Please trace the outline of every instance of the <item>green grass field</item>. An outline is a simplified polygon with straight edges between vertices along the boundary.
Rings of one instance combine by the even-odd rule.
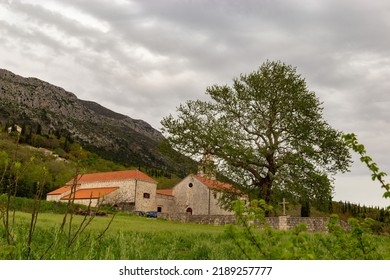
[[[27,241],[31,216],[29,213],[16,212],[15,225],[12,230],[13,241],[10,246],[6,241],[6,234],[1,220],[0,229],[0,259],[9,259],[80,260],[228,260],[256,259],[320,259],[324,260],[335,259],[390,259],[390,237],[357,232],[313,233],[297,230],[284,231],[264,230],[259,230],[254,237],[260,246],[254,247],[248,238],[242,234],[240,243],[248,254],[244,255],[232,239],[228,237],[225,226],[204,225],[173,222],[130,215],[122,213],[116,215],[108,230],[99,239],[99,235],[106,229],[111,217],[95,217],[87,228],[82,232],[71,246],[67,246],[69,237],[73,237],[84,218],[83,216],[74,216],[72,229],[70,236],[68,225],[61,233],[59,230],[64,214],[40,213],[30,250],[28,250]]]
[[[98,239],[99,235],[106,229],[111,217],[95,217],[91,223],[70,248],[66,247],[67,241],[68,228],[60,235],[59,230],[62,221],[63,215],[47,213],[41,213],[39,216],[30,258],[35,259],[117,259],[165,260],[174,259],[183,260],[202,259],[239,259],[243,257],[237,249],[224,235],[224,227],[208,225],[187,224],[122,214],[118,214],[102,237]],[[26,259],[22,241],[27,238],[29,222],[31,218],[29,214],[18,212],[16,218],[17,223],[15,227],[16,246],[6,245],[4,230],[0,227],[1,238],[0,242],[0,259]],[[74,216],[72,233],[76,232],[84,217],[80,216]]]

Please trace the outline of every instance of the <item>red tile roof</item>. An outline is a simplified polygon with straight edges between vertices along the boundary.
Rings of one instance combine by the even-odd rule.
[[[164,189],[160,190],[156,190],[157,195],[158,194],[170,196],[173,196],[173,190],[171,189]]]
[[[74,194],[74,198],[77,199],[96,199],[106,195],[110,193],[119,189],[119,187],[110,187],[106,188],[99,188],[81,189],[77,190]],[[67,200],[71,199],[71,195],[69,195],[62,197],[61,200]],[[72,197],[73,199],[73,194]]]
[[[227,183],[225,183],[215,180],[208,179],[204,177],[198,175],[194,175],[194,177],[208,187],[212,189],[225,190],[237,192],[239,191],[231,185]]]
[[[111,181],[124,180],[135,179],[149,182],[153,183],[157,183],[156,181],[144,173],[138,170],[127,170],[123,171],[106,172],[102,173],[82,174],[81,173],[78,177],[77,182],[80,183],[92,182],[101,181]],[[73,179],[66,184],[68,185],[73,183]]]
[[[49,195],[60,195],[66,192],[71,190],[71,186],[63,186],[65,187],[61,187],[46,194]]]

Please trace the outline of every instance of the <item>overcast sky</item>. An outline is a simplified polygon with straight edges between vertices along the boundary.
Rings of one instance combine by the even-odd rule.
[[[108,108],[136,119],[143,119],[157,129],[161,128],[160,122],[163,117],[175,112],[178,105],[190,99],[206,99],[205,89],[212,84],[230,84],[234,77],[254,71],[266,60],[278,60],[293,65],[306,81],[309,89],[315,92],[324,105],[324,117],[335,129],[355,133],[383,172],[390,172],[390,1],[382,0],[272,0],[234,1],[200,0],[196,1],[176,0],[135,1],[119,0],[20,1],[0,0],[0,67],[26,77],[35,77],[56,85],[76,94],[80,99],[95,101]],[[335,200],[344,200],[367,205],[388,206],[390,201],[382,198],[383,191],[377,183],[371,181],[369,172],[356,158],[350,173],[336,176]]]

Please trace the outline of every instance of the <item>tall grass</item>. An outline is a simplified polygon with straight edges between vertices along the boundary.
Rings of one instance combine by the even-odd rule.
[[[241,259],[242,255],[232,243],[224,237],[224,228],[206,225],[185,224],[127,215],[119,215],[115,218],[108,231],[101,238],[97,238],[105,228],[109,218],[105,217],[96,217],[84,234],[70,247],[66,246],[67,236],[59,231],[62,215],[47,213],[41,213],[39,217],[33,243],[31,249],[30,259],[62,260],[66,259],[81,260],[85,259],[92,260],[114,260],[127,259],[150,260],[167,260],[171,259],[180,260],[213,259]],[[17,224],[15,228],[16,245],[7,245],[4,241],[5,232],[0,227],[0,259],[25,259],[26,255],[23,244],[28,232],[29,214],[17,212]],[[75,228],[82,218],[75,215]]]
[[[59,231],[62,215],[50,213],[40,213],[29,259],[62,260],[209,260],[247,259],[232,240],[226,236],[226,228],[222,226],[204,225],[180,223],[123,214],[118,214],[108,230],[101,238],[97,238],[105,228],[110,217],[96,217],[88,228],[71,247],[67,247],[67,236]],[[264,254],[254,251],[250,258],[261,259],[316,259],[320,260],[349,259],[390,259],[390,237],[365,234],[364,239],[368,250],[367,254],[363,254],[349,234],[341,233],[309,233],[302,230],[278,231],[267,229],[258,233],[257,237]],[[25,242],[28,234],[29,214],[17,212],[17,223],[15,229],[15,245],[7,245],[4,231],[0,226],[0,259],[27,259]],[[80,223],[83,217],[75,216],[75,227]]]

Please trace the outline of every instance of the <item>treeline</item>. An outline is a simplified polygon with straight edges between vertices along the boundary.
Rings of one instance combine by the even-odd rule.
[[[170,179],[172,178],[173,174],[167,171],[168,170],[163,170],[158,168],[150,167],[139,167],[139,170],[147,174],[152,177],[156,178],[160,177],[164,177]]]
[[[379,222],[390,224],[390,212],[384,208],[368,206],[358,204],[354,204],[346,201],[341,201],[337,202],[332,202],[332,212],[340,217],[346,219],[351,218],[360,218],[364,219],[366,218],[370,218]]]

